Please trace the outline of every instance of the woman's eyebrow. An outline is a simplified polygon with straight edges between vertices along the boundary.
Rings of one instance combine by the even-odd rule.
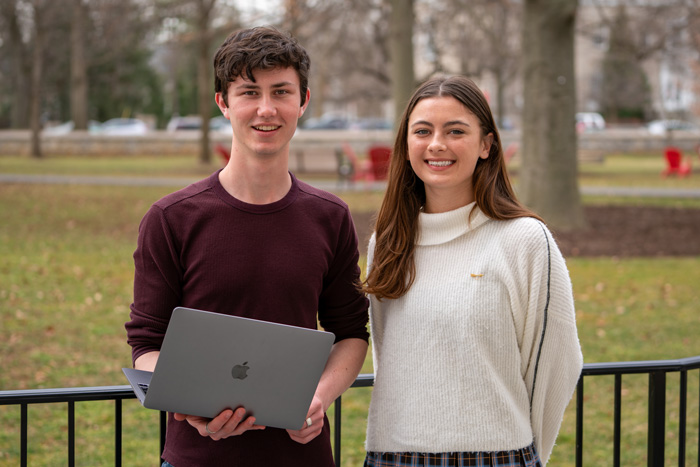
[[[434,126],[431,122],[424,120],[419,120],[409,125],[412,127],[419,125],[434,127]]]
[[[459,120],[451,120],[453,121],[449,121],[444,124],[443,127],[446,127],[454,125],[461,125],[465,126],[470,127],[470,124],[467,122]]]
[[[460,125],[470,127],[471,125],[467,122],[459,120],[450,120],[452,121],[445,122],[442,127],[447,127],[455,125]],[[434,126],[431,122],[424,120],[418,120],[409,126],[413,127],[417,125],[422,125],[431,127],[435,127]]]

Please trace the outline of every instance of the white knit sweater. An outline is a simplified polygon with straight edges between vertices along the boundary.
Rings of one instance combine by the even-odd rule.
[[[571,284],[564,260],[550,233],[542,223],[532,218],[498,221],[488,219],[473,203],[450,212],[437,214],[420,213],[420,235],[415,255],[416,280],[406,295],[396,300],[378,300],[372,296],[370,312],[375,381],[369,413],[366,447],[369,452],[454,452],[510,450],[525,447],[534,441],[543,463],[548,459],[561,424],[564,410],[572,395],[582,367],[582,356],[577,334]],[[369,245],[368,265],[370,269],[376,240],[373,236]],[[531,405],[536,366],[536,381]],[[476,211],[469,221],[471,208]]]

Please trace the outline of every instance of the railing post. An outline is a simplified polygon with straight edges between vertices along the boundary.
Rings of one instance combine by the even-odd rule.
[[[161,463],[163,462],[162,455],[164,451],[165,443],[166,439],[167,423],[167,412],[161,410],[160,415],[160,449]]]
[[[72,401],[68,401],[68,466],[73,467],[75,464],[75,402],[71,400]]]
[[[584,376],[580,375],[576,391],[576,442],[575,451],[576,467],[583,467],[582,456],[583,432],[583,416],[584,396],[583,398],[584,390]]]
[[[614,411],[614,429],[613,462],[613,467],[620,467],[621,443],[621,410],[622,374],[616,374],[615,377]]]
[[[686,449],[687,421],[687,371],[684,370],[680,372],[680,395],[679,393],[680,401],[679,413],[678,446],[678,467],[685,467]]]
[[[334,407],[334,444],[333,448],[334,456],[334,460],[336,467],[340,467],[341,454],[340,450],[341,450],[341,396],[340,396],[335,400]]]
[[[649,377],[649,393],[648,416],[648,454],[647,465],[650,467],[660,466],[664,465],[665,449],[665,419],[666,385],[666,372],[662,370],[650,372]]]
[[[21,467],[27,467],[28,463],[28,403],[21,403],[21,412],[20,416],[21,420],[20,451],[21,458],[20,463]]]
[[[115,467],[121,467],[122,463],[122,433],[123,429],[122,420],[122,399],[117,398],[115,401]]]

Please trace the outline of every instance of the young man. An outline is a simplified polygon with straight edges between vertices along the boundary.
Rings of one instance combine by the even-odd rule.
[[[333,195],[314,188],[296,179],[288,170],[289,143],[308,104],[308,55],[295,39],[272,28],[254,28],[233,33],[220,47],[214,58],[216,101],[224,116],[230,120],[233,132],[230,162],[222,170],[156,202],[141,221],[135,259],[134,301],[126,327],[135,367],[153,371],[172,309],[183,306],[311,328],[319,324],[336,335],[336,341],[312,402],[303,429],[296,431],[257,426],[254,417],[245,418],[245,409],[226,410],[212,420],[181,414],[170,414],[163,458],[172,466],[333,466],[326,409],[348,388],[358,374],[367,352],[367,300],[358,290],[359,275],[357,237],[347,205]]]

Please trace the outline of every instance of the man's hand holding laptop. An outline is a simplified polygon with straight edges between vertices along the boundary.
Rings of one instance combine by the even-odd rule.
[[[242,406],[234,410],[226,409],[213,419],[208,418],[177,413],[172,414],[177,421],[186,421],[199,432],[201,436],[209,437],[215,440],[225,439],[231,436],[237,436],[249,430],[263,430],[266,426],[255,425],[255,417],[252,416],[245,418],[246,411]]]
[[[323,427],[325,411],[321,400],[317,393],[315,394],[309,408],[306,421],[301,430],[293,430],[287,429],[287,431],[292,440],[302,444],[306,444],[318,436],[322,432]]]

